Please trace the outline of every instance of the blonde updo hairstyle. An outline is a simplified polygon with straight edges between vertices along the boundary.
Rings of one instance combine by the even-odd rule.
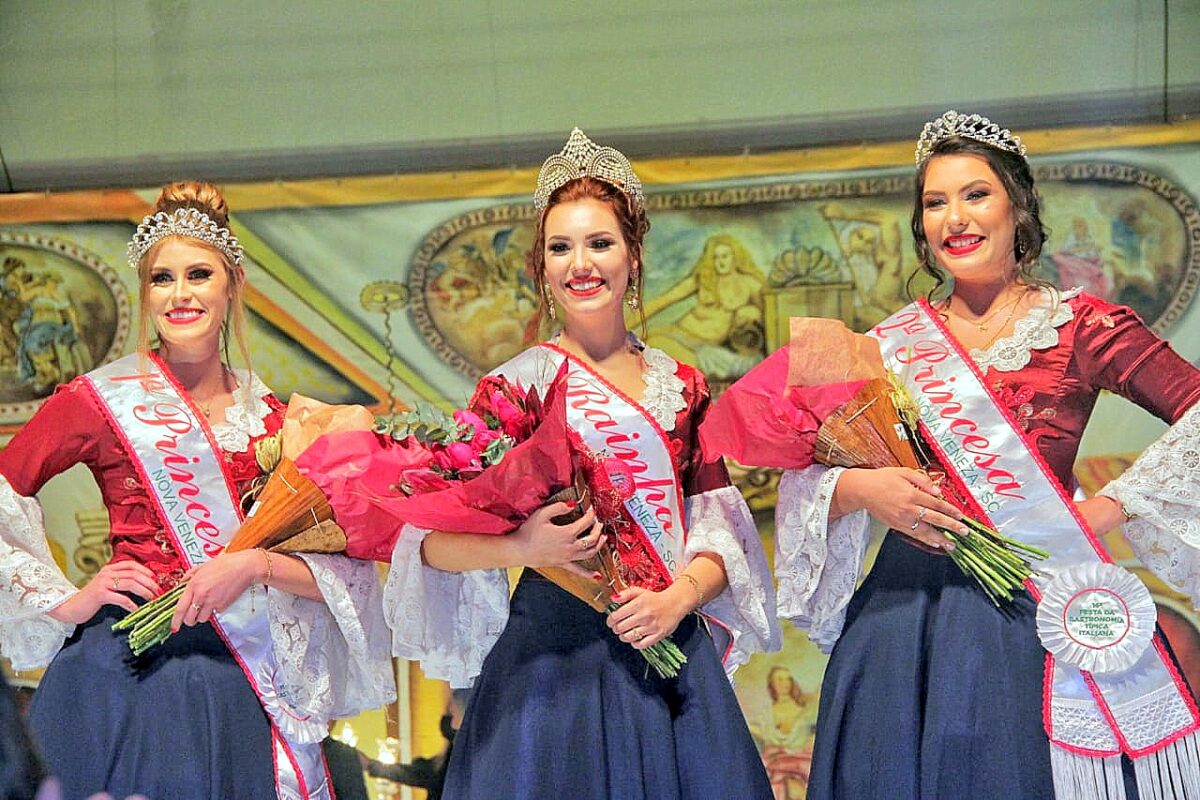
[[[229,209],[224,196],[217,186],[203,181],[181,181],[164,185],[156,200],[154,212],[174,213],[177,209],[195,209],[205,214],[216,224],[225,228],[229,228]],[[246,368],[250,370],[250,358],[246,340],[246,317],[243,304],[245,277],[242,268],[232,263],[220,249],[199,240],[188,239],[188,243],[208,250],[219,258],[228,276],[228,307],[226,316],[222,323],[222,351],[224,363],[229,364],[229,342],[232,335]],[[153,341],[157,333],[150,314],[147,288],[150,284],[150,266],[165,239],[151,246],[138,263],[140,322],[137,349],[139,353],[147,353],[155,345],[166,346],[161,342]]]

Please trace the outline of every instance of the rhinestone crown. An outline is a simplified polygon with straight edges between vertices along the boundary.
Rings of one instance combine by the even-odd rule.
[[[627,158],[615,148],[598,146],[576,127],[571,133],[562,151],[547,158],[540,170],[534,195],[534,206],[540,211],[548,205],[551,193],[572,180],[584,177],[591,177],[613,185],[634,199],[637,207],[644,207],[645,199],[641,183]]]
[[[235,267],[241,267],[245,255],[242,246],[228,228],[219,225],[203,212],[194,208],[180,208],[171,213],[161,211],[143,218],[127,247],[128,261],[131,267],[136,268],[147,251],[162,239],[175,235],[190,238],[215,247],[223,253]]]
[[[925,124],[919,137],[915,153],[916,166],[920,166],[929,158],[933,146],[938,142],[952,136],[966,137],[983,143],[1025,157],[1026,149],[1019,138],[979,114],[964,115],[952,110],[948,110],[938,118]]]

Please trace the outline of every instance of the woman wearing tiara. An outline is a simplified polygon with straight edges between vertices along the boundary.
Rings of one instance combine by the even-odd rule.
[[[229,340],[235,338],[245,360],[242,249],[230,230],[225,199],[212,184],[189,182],[167,185],[129,244],[130,264],[137,270],[142,324],[137,352],[74,379],[51,397],[0,454],[0,645],[17,670],[47,666],[29,711],[32,731],[68,799],[103,789],[118,797],[137,793],[156,798],[332,798],[320,745],[329,719],[381,706],[394,696],[389,657],[377,643],[383,623],[374,566],[334,555],[294,557],[257,550],[222,555],[222,546],[240,523],[239,493],[258,472],[256,445],[280,429],[282,406],[254,374],[227,366]],[[50,555],[41,508],[34,496],[48,479],[82,462],[98,482],[111,522],[112,559],[81,590],[68,581]],[[177,634],[142,658],[132,659],[125,636],[111,631],[113,622],[187,577],[190,585],[178,607]]]
[[[777,518],[780,613],[809,628],[811,638],[832,651],[821,693],[809,798],[974,798],[1200,798],[1199,714],[1172,658],[1154,629],[1154,606],[1135,576],[1113,565],[1098,536],[1121,524],[1140,559],[1167,582],[1200,601],[1200,472],[1195,468],[1200,442],[1200,373],[1146,328],[1133,311],[1077,290],[1059,291],[1032,276],[1045,237],[1032,177],[1019,139],[982,118],[949,112],[925,127],[918,146],[913,229],[919,260],[937,283],[932,293],[874,328],[887,364],[901,375],[923,410],[930,444],[947,475],[940,486],[923,473],[902,469],[856,470],[817,466],[783,475]],[[1072,467],[1083,431],[1101,389],[1122,395],[1173,425],[1126,473],[1089,500],[1073,503]],[[953,545],[933,525],[957,530],[959,513],[942,495],[1006,533],[1050,551],[1032,590],[998,609],[941,551]],[[1077,597],[1122,596],[1131,610],[1110,639],[1082,648],[1069,641],[1080,630],[1061,623]],[[857,589],[870,516],[890,527],[871,572]]]
[[[568,373],[568,422],[592,449],[637,463],[637,489],[625,509],[641,502],[650,512],[648,522],[621,517],[664,571],[666,588],[657,592],[635,584],[618,598],[624,605],[607,618],[557,586],[526,569],[509,601],[505,567],[569,562],[593,554],[602,534],[589,509],[581,520],[564,526],[549,521],[569,509],[562,503],[539,509],[509,538],[403,529],[384,596],[398,655],[420,659],[426,674],[461,686],[477,678],[473,698],[455,742],[443,795],[449,799],[536,798],[681,800],[700,797],[771,798],[770,785],[726,675],[753,652],[780,646],[771,583],[753,520],[721,464],[704,464],[695,433],[710,401],[703,375],[642,343],[625,329],[624,306],[637,307],[641,298],[643,238],[648,228],[641,185],[623,154],[597,146],[575,129],[562,153],[550,157],[540,172],[534,206],[539,210],[535,242],[526,259],[549,316],[562,322],[557,336],[522,353],[495,372],[543,392],[565,362]],[[689,659],[675,679],[658,678],[637,651],[670,636]],[[532,553],[526,541],[563,542],[556,552]]]

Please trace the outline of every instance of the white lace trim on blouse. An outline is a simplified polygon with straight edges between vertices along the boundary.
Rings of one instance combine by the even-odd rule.
[[[1061,294],[1054,290],[1041,290],[1042,300],[1015,323],[1012,334],[1001,338],[985,349],[973,348],[969,354],[982,372],[992,367],[1001,372],[1017,371],[1028,365],[1034,350],[1042,350],[1056,346],[1059,341],[1059,327],[1074,318],[1073,309],[1065,301],[1078,295],[1082,289],[1074,288]]]
[[[225,412],[225,421],[212,425],[214,437],[219,447],[226,452],[245,452],[249,447],[251,440],[265,434],[267,430],[265,420],[273,411],[264,399],[272,392],[256,375],[239,369],[234,371],[239,383],[232,393],[234,402]]]
[[[1120,502],[1128,512],[1137,516],[1123,525],[1124,535],[1141,561],[1168,584],[1191,598],[1194,607],[1200,610],[1200,403],[1197,403],[1145,450],[1121,476],[1105,486],[1099,493]]]
[[[644,347],[642,356],[648,368],[643,372],[643,378],[646,388],[641,404],[664,430],[669,432],[674,429],[678,415],[687,405],[684,395],[685,383],[676,373],[678,366],[676,360],[658,348]]]
[[[730,677],[738,666],[747,662],[753,653],[777,650],[782,646],[782,636],[775,611],[775,592],[772,578],[754,521],[743,497],[735,486],[727,486],[685,498],[685,513],[688,524],[688,532],[683,561],[688,564],[700,553],[713,553],[722,559],[728,581],[727,587],[703,607],[703,611],[731,630],[733,637],[732,646],[724,666]]]
[[[363,711],[379,708],[395,700],[396,692],[386,624],[383,617],[381,584],[374,562],[358,560],[339,555],[297,554],[310,568],[324,601],[313,600],[280,590],[267,590],[271,636],[279,670],[276,682],[279,693],[285,697],[289,707],[320,721],[354,716]]]
[[[847,606],[856,589],[862,570],[870,535],[870,517],[864,509],[830,521],[829,516],[834,490],[843,469],[815,465],[802,470],[785,470],[780,480],[776,510],[776,544],[775,567],[778,584],[778,615],[808,632],[809,638],[825,652],[830,652],[844,626]]]
[[[455,573],[439,570],[424,564],[421,557],[421,545],[429,531],[405,525],[396,543],[383,597],[384,614],[392,633],[392,651],[396,657],[418,661],[426,677],[448,681],[453,689],[470,687],[481,670],[483,661],[507,624],[509,612],[507,571],[499,569]]]
[[[76,626],[54,620],[47,613],[78,591],[54,561],[49,548],[42,509],[37,499],[19,495],[5,477],[0,474],[0,652],[11,660],[14,669],[23,670],[44,667],[51,661]]]

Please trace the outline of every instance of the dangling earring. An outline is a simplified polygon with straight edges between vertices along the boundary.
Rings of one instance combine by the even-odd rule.
[[[628,298],[627,303],[630,309],[636,310],[639,305],[639,298],[635,287],[630,297]]]
[[[629,308],[635,310],[639,307],[639,301],[637,283],[639,275],[637,272],[632,272],[630,278],[628,288],[630,295],[627,302]]]
[[[546,280],[543,284],[543,294],[546,305],[548,317],[552,320],[556,319],[556,311],[549,282]]]

